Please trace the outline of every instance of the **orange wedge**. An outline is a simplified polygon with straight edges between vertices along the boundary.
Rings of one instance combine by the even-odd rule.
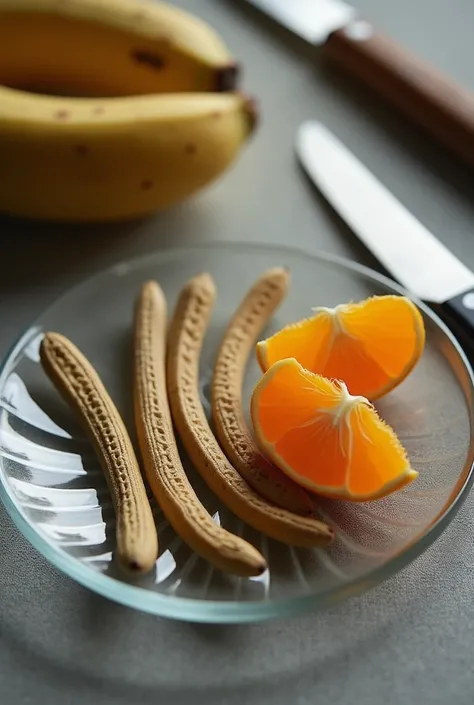
[[[320,495],[354,501],[370,501],[386,496],[414,480],[419,474],[411,468],[405,451],[393,430],[383,421],[365,397],[350,395],[344,382],[335,382],[306,370],[294,359],[287,359],[276,363],[267,371],[255,388],[251,401],[251,415],[257,441],[265,455],[296,482]]]
[[[257,357],[264,372],[279,360],[294,357],[303,367],[326,377],[343,380],[352,394],[364,396],[372,400],[379,398],[398,385],[410,373],[422,354],[425,338],[425,331],[421,313],[413,302],[402,296],[389,295],[370,298],[359,303],[349,303],[330,308],[314,308],[314,316],[286,327],[269,338],[257,344]]]

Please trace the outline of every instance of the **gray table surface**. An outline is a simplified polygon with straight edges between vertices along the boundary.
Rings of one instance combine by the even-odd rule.
[[[0,507],[0,703],[7,705],[34,703],[43,705],[190,704],[314,705],[319,702],[397,705],[407,703],[466,705],[474,700],[473,652],[474,646],[474,498],[470,497],[446,532],[422,557],[381,587],[326,612],[251,626],[196,626],[159,619],[112,604],[82,588],[50,566],[22,537]],[[291,146],[296,126],[309,116],[327,122],[417,216],[470,265],[474,267],[472,175],[368,94],[340,75],[323,71],[306,57],[302,47],[240,3],[221,0],[180,0],[179,4],[211,20],[246,66],[246,89],[259,97],[263,113],[262,128],[236,167],[198,198],[140,225],[90,229],[37,227],[1,221],[2,269],[0,280],[0,355],[5,355],[12,341],[46,305],[78,279],[111,263],[158,248],[204,240],[238,240],[286,243],[343,254],[370,264],[374,263],[316,195],[296,165]],[[384,30],[469,88],[474,89],[472,28],[474,24],[474,3],[470,0],[405,0],[392,2],[359,0],[359,7]]]

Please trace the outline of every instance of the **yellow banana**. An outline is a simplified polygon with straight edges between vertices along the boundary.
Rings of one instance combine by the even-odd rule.
[[[99,221],[125,219],[145,214],[183,199],[217,177],[234,159],[253,129],[255,113],[252,103],[239,93],[196,93],[97,99],[93,98],[70,98],[37,95],[0,86],[0,211],[33,218],[69,221]]]
[[[62,95],[119,96],[165,92],[222,91],[235,89],[237,80],[237,67],[222,41],[208,25],[199,19],[174,7],[152,0],[0,0],[0,84],[15,88]]]

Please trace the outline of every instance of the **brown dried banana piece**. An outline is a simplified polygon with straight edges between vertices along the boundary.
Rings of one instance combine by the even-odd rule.
[[[40,348],[42,366],[58,390],[78,416],[93,444],[109,486],[116,514],[116,557],[120,566],[128,572],[135,574],[148,572],[153,568],[158,554],[158,542],[155,524],[136,456],[126,428],[117,409],[92,365],[71,341],[62,335],[54,332],[49,332],[44,335]]]
[[[198,379],[200,354],[216,293],[213,281],[208,274],[202,274],[189,281],[179,296],[169,334],[167,373],[168,393],[173,419],[187,452],[195,466],[216,496],[241,519],[256,529],[273,538],[292,545],[312,547],[330,544],[333,537],[333,530],[324,523],[315,519],[296,515],[274,505],[262,498],[247,484],[225,456],[211,430],[199,397]]]
[[[245,372],[249,357],[260,334],[287,293],[290,279],[288,270],[280,267],[271,269],[262,274],[245,296],[229,323],[225,332],[217,355],[212,383],[212,399],[213,419],[217,438],[231,463],[254,490],[267,500],[283,508],[301,515],[317,514],[317,504],[310,495],[265,458],[259,449],[245,420],[242,401],[242,389]]]
[[[167,396],[165,375],[166,333],[166,302],[160,287],[154,282],[148,282],[143,285],[136,307],[135,316],[135,416],[139,442],[146,472],[150,486],[165,515],[177,533],[192,549],[222,570],[244,576],[260,575],[267,568],[265,558],[249,543],[225,530],[216,523],[199,500],[188,480],[181,462],[174,435]]]

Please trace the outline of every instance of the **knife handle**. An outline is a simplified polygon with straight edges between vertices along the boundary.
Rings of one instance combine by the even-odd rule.
[[[474,166],[474,95],[449,79],[385,36],[376,32],[368,22],[356,20],[343,29],[333,32],[324,45],[323,54],[357,77],[394,105],[425,130],[469,164]]]
[[[469,355],[474,354],[474,288],[473,288],[441,304],[433,305],[434,310],[441,316],[459,340]]]

